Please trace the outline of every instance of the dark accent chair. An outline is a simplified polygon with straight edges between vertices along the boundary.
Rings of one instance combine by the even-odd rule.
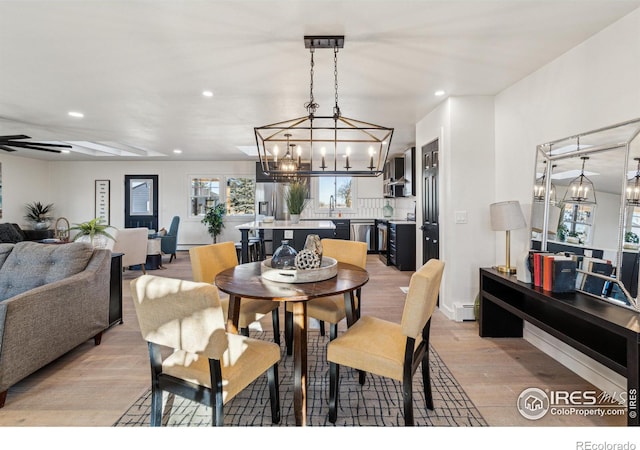
[[[176,257],[177,245],[177,239],[180,217],[178,216],[174,216],[171,223],[170,227],[166,235],[161,236],[161,249],[162,253],[170,255],[170,263]]]

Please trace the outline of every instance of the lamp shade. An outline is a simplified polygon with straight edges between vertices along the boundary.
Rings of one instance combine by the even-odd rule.
[[[505,231],[523,228],[527,225],[519,203],[518,201],[505,201],[503,202],[494,203],[490,205],[491,226],[494,231]]]

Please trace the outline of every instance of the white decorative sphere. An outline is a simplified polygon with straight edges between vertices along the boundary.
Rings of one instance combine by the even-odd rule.
[[[307,249],[303,249],[296,255],[295,260],[295,265],[296,269],[303,270],[314,269],[320,267],[320,258],[318,254],[314,251]]]

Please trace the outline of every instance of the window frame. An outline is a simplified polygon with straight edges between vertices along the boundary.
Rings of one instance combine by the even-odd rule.
[[[314,209],[320,213],[329,212],[329,207],[320,205],[320,179],[350,178],[351,182],[352,199],[350,207],[336,207],[334,211],[351,213],[349,212],[355,212],[357,208],[356,205],[358,199],[356,177],[352,176],[349,177],[345,176],[328,176],[324,177],[312,177],[312,186],[314,202]],[[334,180],[334,191],[337,190],[337,185]],[[334,194],[337,198],[337,192]]]
[[[209,173],[207,174],[187,174],[188,206],[187,204],[188,212],[187,217],[192,220],[200,220],[204,217],[204,213],[192,214],[192,200],[198,196],[192,195],[192,183],[194,179],[200,179],[217,180],[219,185],[218,192],[219,202],[225,204],[225,208],[228,208],[228,203],[229,199],[227,194],[228,182],[231,179],[244,178],[253,180],[254,186],[256,182],[255,176],[241,174],[233,175],[222,175]],[[252,214],[231,214],[225,213],[225,217],[243,219],[255,217],[255,212]],[[255,188],[254,190],[254,209],[255,207]]]

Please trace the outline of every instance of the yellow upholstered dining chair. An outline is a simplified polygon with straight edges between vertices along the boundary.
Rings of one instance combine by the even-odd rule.
[[[339,399],[339,366],[346,366],[403,382],[403,392],[405,425],[409,426],[413,425],[413,403],[412,380],[417,369],[421,364],[427,409],[433,409],[429,364],[429,337],[431,318],[436,305],[445,263],[437,259],[431,259],[412,275],[403,311],[402,320],[400,324],[373,317],[363,316],[343,334],[330,342],[327,348],[327,359],[330,364],[330,392],[329,419],[333,424],[337,419],[337,411]],[[364,384],[364,377],[360,377],[360,384]]]
[[[226,333],[224,319],[217,288],[210,284],[147,275],[143,275],[130,282],[132,296],[142,336],[148,343],[152,380],[151,426],[161,426],[162,414],[163,391],[212,407],[212,425],[220,426],[224,424],[223,406],[230,400],[266,372],[269,386],[272,423],[278,423],[280,419],[278,368],[280,349],[276,344],[236,334]],[[172,353],[168,354],[167,349],[172,349]]]
[[[238,259],[234,242],[229,241],[219,243],[193,247],[189,249],[193,280],[199,282],[214,283],[216,275],[224,270],[238,265]],[[239,329],[244,336],[249,336],[249,325],[259,320],[267,314],[271,312],[274,335],[274,341],[280,345],[279,312],[279,302],[242,298],[240,305]],[[221,300],[226,321],[228,312],[229,299],[226,295]]]
[[[344,295],[334,295],[334,296],[315,298],[307,302],[307,315],[320,321],[320,332],[324,337],[324,322],[330,323],[330,339],[334,339],[337,335],[338,331],[338,323],[346,317],[346,313]],[[367,244],[363,242],[338,239],[332,239],[326,238],[321,240],[323,255],[334,258],[339,262],[348,263],[365,269],[367,258]],[[287,304],[285,327],[286,327],[285,334],[287,341],[287,349],[290,353],[292,348],[290,338],[292,326],[291,305]],[[359,288],[355,293],[355,314],[356,318],[360,316],[361,292]]]

